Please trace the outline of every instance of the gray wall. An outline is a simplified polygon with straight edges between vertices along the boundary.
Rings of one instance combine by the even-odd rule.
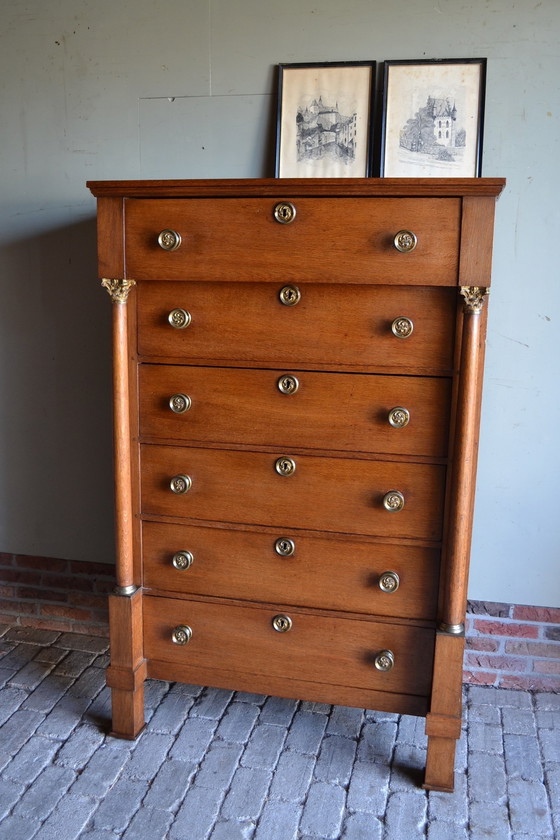
[[[139,178],[254,177],[272,174],[274,117],[274,66],[279,62],[406,58],[488,56],[488,73],[483,174],[509,179],[498,205],[494,268],[470,594],[471,598],[554,606],[560,601],[559,446],[559,281],[557,244],[560,219],[555,191],[559,188],[559,58],[560,4],[557,0],[529,3],[502,0],[107,0],[2,0],[0,32],[0,281],[0,551],[91,560],[113,559],[110,405],[110,302],[96,280],[94,201],[84,187],[87,179]]]

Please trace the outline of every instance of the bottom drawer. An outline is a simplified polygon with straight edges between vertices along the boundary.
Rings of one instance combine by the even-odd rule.
[[[431,686],[434,640],[434,631],[422,628],[313,613],[298,609],[289,610],[224,603],[172,599],[146,596],[144,600],[144,652],[147,659],[177,663],[185,668],[226,669],[243,675],[252,674],[276,680],[283,678],[326,684],[359,687],[379,691],[427,696]],[[185,644],[175,644],[172,639],[175,627],[190,627],[191,639]],[[291,619],[291,629],[285,633],[275,630],[273,621],[280,614]],[[393,663],[389,670],[379,670],[390,663],[392,657]]]

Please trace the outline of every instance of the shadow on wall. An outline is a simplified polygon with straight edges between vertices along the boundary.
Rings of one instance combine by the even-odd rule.
[[[10,242],[0,248],[0,276],[4,282],[0,315],[0,498],[0,551],[106,562],[113,560],[113,501],[111,433],[111,302],[96,278],[96,226],[94,217]]]

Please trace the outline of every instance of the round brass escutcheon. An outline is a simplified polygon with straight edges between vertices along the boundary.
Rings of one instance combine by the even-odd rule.
[[[192,629],[187,625],[179,625],[174,628],[171,635],[171,640],[174,644],[182,646],[188,644],[192,637]]]
[[[392,490],[386,493],[383,498],[383,507],[389,512],[398,512],[403,509],[405,502],[404,495],[400,491]]]
[[[296,469],[296,463],[294,459],[284,456],[277,459],[275,463],[275,468],[278,474],[282,476],[289,476],[293,475]]]
[[[289,224],[294,221],[296,214],[296,207],[290,202],[280,202],[274,206],[274,217],[276,221],[282,224]]]
[[[274,545],[276,553],[282,557],[286,557],[293,556],[295,552],[295,542],[289,538],[284,537],[276,540]]]
[[[180,571],[184,571],[189,569],[194,561],[194,557],[191,551],[186,550],[182,550],[175,553],[172,558],[172,564],[176,570]]]
[[[380,590],[388,594],[395,592],[399,588],[400,582],[399,575],[393,571],[385,571],[380,575],[378,583]]]
[[[172,492],[177,495],[182,495],[187,493],[190,489],[192,485],[192,481],[190,477],[186,475],[180,474],[171,478],[169,486]]]
[[[301,299],[301,293],[298,287],[294,285],[287,285],[282,288],[279,293],[279,298],[281,303],[286,306],[293,306],[299,303]]]
[[[392,322],[391,329],[393,334],[396,338],[403,339],[409,338],[413,331],[414,327],[413,322],[408,317],[398,317]]]
[[[272,625],[274,629],[278,632],[283,633],[287,632],[291,629],[293,624],[292,619],[288,616],[284,614],[280,614],[275,616],[272,620]]]
[[[179,233],[171,229],[165,229],[158,234],[157,241],[159,246],[164,250],[169,252],[178,249],[181,244],[181,237]]]
[[[171,326],[176,329],[183,329],[189,326],[191,322],[191,316],[189,312],[181,308],[175,308],[168,313],[168,321]]]
[[[394,655],[392,651],[387,649],[379,651],[375,657],[374,662],[375,668],[380,671],[384,672],[388,672],[394,667],[395,661]]]
[[[400,429],[406,427],[410,420],[410,412],[406,408],[399,406],[390,409],[388,416],[388,422],[393,428]]]
[[[172,412],[178,414],[182,414],[186,412],[190,409],[191,405],[191,400],[189,396],[184,394],[174,394],[169,400],[169,406]]]
[[[417,238],[415,234],[408,230],[400,230],[395,236],[393,242],[395,248],[402,253],[410,253],[417,247]]]
[[[280,392],[286,395],[290,395],[296,393],[299,387],[299,381],[297,377],[293,375],[284,375],[279,378],[277,382],[277,386]]]

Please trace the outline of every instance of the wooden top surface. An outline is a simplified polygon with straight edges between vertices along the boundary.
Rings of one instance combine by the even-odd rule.
[[[373,197],[395,197],[428,196],[432,197],[499,196],[505,185],[505,179],[501,178],[350,178],[319,179],[310,178],[306,179],[241,179],[90,181],[86,184],[95,197],[128,197],[132,198],[193,197],[290,197],[301,196],[320,197],[324,196]]]

